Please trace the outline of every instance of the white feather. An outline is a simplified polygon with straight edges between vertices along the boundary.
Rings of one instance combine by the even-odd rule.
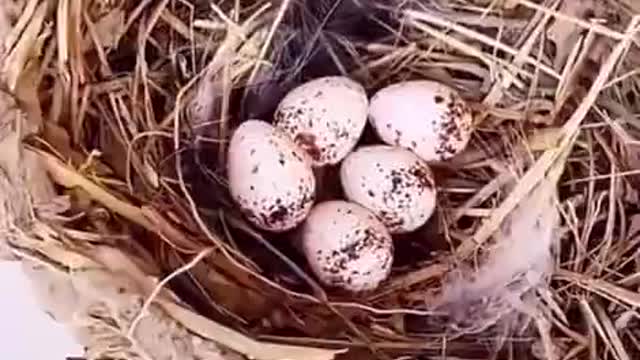
[[[480,267],[469,276],[454,279],[444,287],[442,308],[448,316],[451,328],[467,334],[482,331],[494,325],[507,315],[516,311],[523,296],[531,290],[546,284],[546,279],[553,266],[552,248],[558,237],[560,218],[557,206],[557,176],[547,176],[534,189],[505,220],[500,229],[494,236],[493,246],[488,249]]]

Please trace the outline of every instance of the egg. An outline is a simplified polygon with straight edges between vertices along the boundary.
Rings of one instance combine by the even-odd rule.
[[[241,124],[233,133],[228,149],[227,175],[230,194],[248,220],[260,229],[275,232],[287,231],[302,223],[312,208],[315,196],[315,180],[310,159],[304,151],[298,148],[288,136],[268,123],[258,120],[249,120]]]
[[[346,198],[361,205],[370,210],[379,217],[392,234],[407,233],[415,230],[426,223],[433,213],[436,206],[436,190],[432,172],[426,162],[407,149],[385,145],[373,145],[361,147],[347,156],[340,167],[340,179]]]
[[[368,99],[364,89],[360,84],[346,77],[333,76],[314,79],[291,90],[280,102],[274,116],[275,120],[275,126],[289,134],[294,140],[296,144],[306,150],[313,160],[313,165],[317,167],[337,164],[353,149],[360,138],[367,123]]]
[[[441,83],[425,80],[416,80],[394,84],[380,90],[372,97],[369,109],[369,120],[382,141],[390,145],[400,146],[411,150],[426,161],[441,161],[446,160],[461,152],[467,145],[471,137],[472,131],[472,113],[470,108],[455,90]]]
[[[393,258],[393,244],[391,236],[385,227],[375,215],[360,205],[342,200],[332,200],[318,204],[313,208],[302,229],[302,248],[312,270],[324,285],[343,289],[352,292],[358,292],[372,290],[379,286],[390,274]]]

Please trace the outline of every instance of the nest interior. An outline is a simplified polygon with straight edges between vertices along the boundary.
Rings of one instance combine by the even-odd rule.
[[[38,50],[17,59],[26,65],[19,79],[9,79],[10,88],[34,130],[24,143],[41,157],[61,199],[68,202],[63,211],[47,218],[65,237],[70,247],[85,252],[98,245],[113,247],[135,261],[149,275],[158,278],[195,312],[260,340],[306,346],[350,349],[345,356],[390,358],[426,356],[569,359],[604,358],[627,359],[640,357],[639,287],[640,161],[639,38],[636,33],[640,8],[633,0],[547,1],[514,0],[312,1],[209,1],[187,0],[141,1],[42,1],[17,2],[11,15],[20,27],[20,20],[40,17],[39,29],[24,27],[17,36],[37,38]],[[251,228],[227,195],[224,172],[227,139],[239,122],[255,118],[270,120],[277,104],[286,92],[304,81],[326,75],[346,75],[360,81],[371,94],[385,85],[408,79],[434,79],[456,88],[473,105],[476,131],[468,149],[450,161],[433,165],[439,187],[438,210],[428,224],[415,233],[396,239],[397,253],[391,278],[372,293],[353,295],[321,287],[291,243],[296,234],[266,234]],[[532,291],[537,301],[529,321],[497,321],[477,332],[461,330],[459,320],[430,311],[431,300],[440,297],[444,284],[461,271],[473,273],[500,226],[540,181],[552,178],[562,221],[555,229],[554,266],[544,286]],[[338,187],[329,180],[320,198],[335,198]],[[556,178],[548,174],[560,161],[561,171]],[[363,142],[374,142],[376,137],[367,130]],[[538,242],[531,233],[514,234]],[[473,306],[462,317],[474,316]]]

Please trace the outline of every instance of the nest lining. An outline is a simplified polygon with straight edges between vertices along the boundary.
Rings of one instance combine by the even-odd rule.
[[[177,301],[210,319],[261,339],[295,345],[349,349],[348,356],[370,353],[382,357],[443,354],[482,358],[488,353],[575,359],[590,351],[625,358],[638,354],[632,307],[638,304],[634,291],[637,210],[636,169],[637,55],[632,14],[640,12],[630,1],[607,1],[538,3],[524,0],[499,2],[465,0],[448,4],[424,1],[398,4],[345,2],[240,2],[158,2],[97,1],[86,3],[33,1],[12,11],[16,44],[9,35],[3,76],[26,116],[13,115],[14,132],[24,136],[28,154],[35,154],[56,186],[58,208],[47,194],[35,206],[35,218],[52,228],[45,246],[28,237],[9,241],[13,254],[69,273],[79,265],[114,264],[104,258],[104,248],[114,248],[134,264],[127,268],[105,266],[111,272],[133,277],[134,268],[161,283],[134,287],[134,313],[163,301]],[[342,73],[357,78],[370,92],[394,81],[416,78],[436,79],[455,87],[476,104],[477,131],[469,150],[452,161],[435,166],[441,190],[438,217],[420,232],[399,241],[400,255],[390,281],[375,292],[358,297],[326,291],[317,284],[286,240],[257,232],[246,224],[226,196],[223,168],[226,139],[240,120],[256,117],[268,119],[281,95],[307,78]],[[555,270],[549,274],[547,262],[521,270],[539,236],[555,244]],[[564,222],[515,221],[540,217],[557,206]],[[506,238],[518,246],[499,247],[513,262],[497,261],[493,245]],[[131,330],[130,324],[163,316],[128,316],[114,327]],[[95,301],[96,274],[86,272],[81,275],[95,290],[81,292]],[[90,358],[118,357],[92,343]],[[510,266],[519,278],[495,279],[494,275]],[[100,296],[117,303],[119,291]],[[494,294],[497,286],[514,298]],[[448,301],[434,311],[432,305],[443,298]],[[133,346],[132,354],[154,345]],[[173,311],[168,317],[186,325]],[[25,172],[15,165],[9,173]],[[113,304],[111,316],[122,309]],[[168,349],[179,345],[160,342]]]

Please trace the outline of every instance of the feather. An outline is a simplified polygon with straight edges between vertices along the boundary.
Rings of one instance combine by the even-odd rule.
[[[438,310],[445,315],[449,328],[461,333],[468,334],[481,332],[503,321],[512,320],[507,315],[520,315],[520,310],[526,307],[522,304],[523,298],[533,290],[546,285],[548,276],[553,269],[553,249],[559,238],[560,216],[557,206],[557,183],[564,166],[563,160],[558,163],[519,204],[504,221],[500,229],[493,237],[494,245],[486,251],[486,256],[481,266],[470,276],[463,276],[450,280],[445,287]]]

